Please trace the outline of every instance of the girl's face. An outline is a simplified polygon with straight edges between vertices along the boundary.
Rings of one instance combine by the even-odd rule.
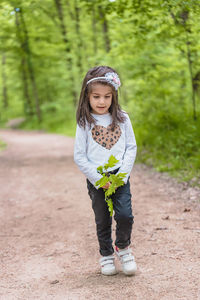
[[[100,83],[96,83],[92,88],[92,90],[89,96],[89,101],[92,111],[92,113],[96,114],[101,115],[108,113],[110,107],[112,103],[112,89],[110,86],[101,84]]]

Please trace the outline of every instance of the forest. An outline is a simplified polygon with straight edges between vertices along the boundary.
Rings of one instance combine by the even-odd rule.
[[[116,69],[120,76],[122,82],[119,98],[121,107],[128,112],[132,122],[138,146],[137,161],[144,163],[160,172],[166,172],[182,181],[186,180],[189,184],[200,186],[200,2],[196,0],[183,1],[179,0],[134,0],[31,0],[12,0],[8,1],[0,0],[0,56],[0,127],[4,128],[9,120],[20,118],[25,118],[20,127],[27,130],[38,129],[74,137],[76,126],[75,114],[83,78],[89,68],[99,65],[108,65]]]

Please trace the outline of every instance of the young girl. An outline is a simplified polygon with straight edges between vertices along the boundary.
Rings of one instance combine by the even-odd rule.
[[[114,155],[119,161],[115,167],[108,169],[109,174],[116,174],[120,172],[126,172],[127,174],[124,180],[124,185],[118,188],[112,196],[114,212],[115,212],[114,218],[116,222],[116,229],[115,252],[121,263],[123,272],[127,275],[133,275],[137,268],[131,249],[129,248],[133,221],[129,178],[136,156],[136,143],[134,134],[128,114],[121,110],[118,100],[118,89],[120,85],[120,80],[118,75],[115,70],[110,67],[105,66],[93,67],[88,71],[83,81],[77,113],[77,126],[74,153],[74,159],[79,168],[87,178],[87,183],[88,193],[91,199],[94,212],[100,253],[102,257],[100,258],[101,273],[105,275],[112,275],[116,274],[116,268],[114,262],[114,250],[112,245],[111,230],[112,218],[109,213],[103,189],[109,189],[110,183],[98,189],[95,185],[96,181],[103,177],[97,171],[97,167],[108,162],[110,155]]]

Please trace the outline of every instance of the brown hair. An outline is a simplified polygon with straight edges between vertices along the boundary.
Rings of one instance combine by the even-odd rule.
[[[113,72],[117,73],[115,70],[110,67],[106,66],[99,66],[97,67],[91,68],[87,73],[83,81],[76,115],[76,119],[79,126],[85,128],[86,124],[86,120],[88,122],[91,127],[92,122],[93,123],[95,124],[95,120],[91,114],[91,109],[89,101],[89,96],[91,92],[93,85],[98,82],[99,83],[105,85],[109,85],[112,89],[112,102],[109,111],[112,117],[112,128],[116,126],[117,122],[121,122],[122,124],[125,120],[125,117],[123,112],[118,102],[118,91],[116,91],[113,85],[103,79],[95,80],[88,84],[87,83],[90,79],[98,77],[104,77],[107,72]]]

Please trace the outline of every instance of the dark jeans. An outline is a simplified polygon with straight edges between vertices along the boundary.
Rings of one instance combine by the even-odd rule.
[[[132,229],[132,225],[134,221],[134,218],[132,214],[131,196],[130,189],[130,183],[128,178],[128,182],[123,186],[118,188],[115,193],[111,197],[113,201],[114,214],[114,218],[116,222],[116,237],[115,244],[117,247],[122,249],[127,247],[130,243]],[[103,189],[101,188],[97,190],[90,182],[87,178],[87,183],[88,193],[92,201],[92,206],[95,216],[96,227],[99,244],[100,249],[99,249],[101,256],[107,256],[113,254],[114,251],[112,245],[111,229],[112,223],[112,219],[108,210],[107,203],[105,202],[105,198]],[[117,170],[112,172],[113,173],[117,173]]]

